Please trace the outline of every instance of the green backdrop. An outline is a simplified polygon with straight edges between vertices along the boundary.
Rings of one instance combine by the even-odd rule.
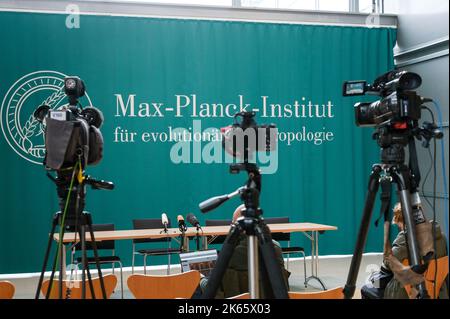
[[[275,123],[281,131],[300,131],[303,126],[312,131],[326,130],[334,133],[334,140],[319,145],[309,142],[279,143],[279,160],[277,173],[263,176],[261,204],[266,217],[289,216],[292,220],[336,225],[340,230],[321,235],[320,254],[352,254],[362,209],[371,165],[378,157],[378,149],[371,137],[372,130],[355,127],[352,104],[359,99],[340,97],[343,80],[360,79],[370,80],[393,67],[392,49],[395,42],[396,29],[262,23],[96,16],[81,16],[79,28],[66,28],[66,15],[0,12],[0,95],[3,101],[2,112],[3,134],[0,139],[2,177],[0,181],[0,273],[39,272],[53,213],[58,209],[55,188],[42,167],[19,156],[8,143],[8,121],[14,117],[22,130],[35,128],[34,142],[39,139],[38,128],[27,122],[35,107],[47,99],[59,82],[51,77],[52,71],[79,76],[85,81],[90,101],[104,112],[105,122],[102,129],[105,141],[104,160],[97,166],[87,168],[90,175],[116,183],[115,191],[88,191],[86,209],[91,212],[95,223],[115,223],[117,229],[131,229],[133,218],[159,218],[165,211],[174,222],[178,214],[195,213],[203,223],[206,218],[228,219],[239,200],[235,199],[206,216],[198,212],[198,203],[211,196],[230,192],[245,182],[246,175],[229,175],[227,164],[173,164],[168,154],[173,143],[154,142],[114,143],[114,131],[117,126],[137,133],[166,131],[168,127],[192,127],[191,107],[185,108],[182,118],[169,112],[158,118],[117,117],[117,94],[127,97],[134,93],[136,106],[140,103],[161,102],[168,106],[177,104],[175,95],[197,94],[198,103],[238,103],[241,94],[249,104],[260,106],[261,96],[269,96],[272,103],[286,104],[304,98],[318,104],[333,103],[333,118],[258,117],[258,122]],[[372,227],[365,251],[382,251],[382,230]],[[201,118],[202,127],[219,127],[232,123],[232,118],[224,117]],[[128,266],[131,260],[131,241],[117,242],[117,252]],[[29,79],[16,94],[27,95],[20,107],[14,108],[13,90]],[[309,250],[308,242],[300,233],[292,239]],[[152,259],[150,263],[163,263],[165,259]],[[36,80],[33,76],[48,74]]]

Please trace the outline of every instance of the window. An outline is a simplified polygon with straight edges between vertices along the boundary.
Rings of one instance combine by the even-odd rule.
[[[301,10],[316,10],[317,8],[316,6],[317,0],[241,0],[241,7],[272,8],[298,9]]]
[[[218,6],[233,7],[256,8],[269,8],[299,10],[331,11],[344,12],[355,12],[372,13],[375,7],[376,12],[383,12],[385,0],[109,0],[115,2],[133,2],[140,3],[163,4],[197,5],[204,6]],[[387,12],[395,12],[391,7],[395,6],[392,0],[386,0]],[[85,1],[95,1],[93,0],[82,0]]]
[[[111,1],[118,2],[131,2],[142,3],[165,4],[182,4],[187,5],[194,4],[192,5],[214,6],[232,6],[233,0],[113,0]],[[83,0],[86,1],[96,1],[94,0]]]
[[[359,0],[359,12],[370,13],[372,12],[373,8],[372,0]]]

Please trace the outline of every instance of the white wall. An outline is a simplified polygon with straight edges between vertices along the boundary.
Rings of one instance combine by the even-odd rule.
[[[449,0],[385,0],[386,9],[392,11],[397,10],[398,18],[398,43],[395,49],[396,61],[401,69],[409,70],[420,74],[424,82],[418,91],[421,95],[432,98],[440,102],[443,114],[445,141],[446,174],[448,182],[449,172],[448,168],[449,158],[449,131],[448,127],[449,117],[449,42]],[[444,204],[448,199],[448,194],[444,194],[443,181],[443,175],[441,167],[441,153],[440,146],[438,143],[437,197],[437,219],[444,227]],[[422,177],[422,182],[430,165],[429,153],[417,143]],[[432,175],[423,190],[428,199],[432,201]],[[427,113],[422,119],[430,121]],[[428,216],[431,217],[431,211],[428,206]]]

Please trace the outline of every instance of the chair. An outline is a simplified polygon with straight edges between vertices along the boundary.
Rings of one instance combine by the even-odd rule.
[[[283,255],[287,255],[287,269],[289,269],[289,255],[299,253],[303,255],[304,263],[304,275],[305,279],[304,284],[306,288],[307,286],[306,261],[306,257],[305,252],[303,247],[298,246],[290,247],[291,233],[272,233],[272,239],[277,241],[281,243],[282,242],[287,242],[287,247],[282,247],[281,249]],[[289,223],[289,217],[277,217],[273,218],[264,218],[266,224],[274,224]]]
[[[344,299],[343,287],[338,287],[336,288],[322,291],[306,292],[289,292],[289,298],[292,299]]]
[[[177,254],[180,252],[180,248],[171,248],[171,237],[166,238],[148,239],[147,238],[141,239],[134,239],[132,243],[132,248],[133,252],[132,257],[132,272],[134,275],[135,255],[142,255],[144,258],[144,274],[146,274],[147,257],[151,255],[155,256],[158,255],[168,255],[168,265],[167,274],[170,275],[171,255],[173,254]],[[133,219],[133,229],[162,229],[163,227],[160,219]],[[168,242],[168,248],[156,248],[142,249],[136,250],[136,245],[146,243],[153,243],[156,242]],[[168,227],[170,228],[170,221],[169,219]]]
[[[65,299],[70,286],[70,299],[81,299],[82,293],[82,285],[81,280],[70,281],[65,279],[63,282],[63,298]],[[107,299],[109,299],[113,292],[117,284],[117,277],[111,273],[103,277]],[[93,278],[92,282],[96,299],[100,299],[103,297],[99,278]],[[59,280],[55,279],[52,284],[52,288],[48,299],[59,299]],[[49,280],[45,280],[42,285],[41,291],[44,296],[46,296],[49,286]],[[90,288],[89,282],[86,279],[86,299],[93,299]]]
[[[449,271],[449,266],[448,255],[437,259],[437,269],[436,282],[434,282],[435,277],[436,261],[433,259],[429,262],[428,267],[424,274],[425,280],[425,284],[429,297],[433,299],[437,299],[441,288],[448,275]],[[410,285],[406,285],[405,289],[410,297],[412,297],[412,289]],[[408,264],[407,260],[404,264]]]
[[[119,264],[120,269],[121,291],[121,296],[123,300],[123,268],[122,263],[120,257],[115,255],[115,243],[114,239],[109,241],[96,241],[97,250],[111,250],[113,255],[107,256],[99,256],[99,264],[107,264],[112,263],[112,272],[114,275],[114,266],[116,263]],[[99,231],[114,231],[114,224],[93,224],[92,228],[94,232]],[[92,243],[86,240],[86,250],[93,250]],[[88,257],[87,260],[88,264],[95,264],[95,257]],[[81,243],[77,243],[76,249],[81,251]],[[82,258],[78,256],[77,261],[80,265],[82,262]]]
[[[323,291],[305,292],[289,292],[288,291],[289,299],[344,299],[343,288],[341,287]],[[244,293],[239,295],[228,298],[229,299],[250,299],[250,294],[248,293]]]
[[[205,220],[205,226],[227,226],[232,224],[232,220]],[[209,244],[223,244],[227,236],[225,235],[221,235],[214,237]]]
[[[0,299],[12,299],[14,295],[15,291],[15,287],[11,282],[7,281],[1,281],[0,284]]]
[[[241,294],[227,298],[228,299],[250,299],[250,294],[248,293],[243,293]]]
[[[164,276],[159,276],[136,274],[129,277],[127,281],[127,284],[131,292],[136,299],[170,299],[181,298],[186,299],[191,298],[198,286],[200,281],[200,274],[197,270],[188,271],[188,272]]]

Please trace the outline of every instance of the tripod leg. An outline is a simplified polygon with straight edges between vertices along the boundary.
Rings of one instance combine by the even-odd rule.
[[[83,224],[80,228],[80,237],[82,256],[82,277],[81,282],[82,288],[81,299],[86,299],[86,276],[87,260],[85,242],[85,231],[84,226]]]
[[[350,299],[353,297],[356,287],[356,282],[364,248],[365,246],[375,199],[379,186],[379,179],[381,170],[380,166],[376,165],[373,168],[369,181],[368,190],[361,223],[350,267],[345,287],[343,292],[346,299]]]
[[[91,276],[90,269],[88,263],[87,263],[85,267],[87,276],[92,299],[96,299],[93,283],[92,278],[92,274]]]
[[[202,295],[202,299],[214,299],[221,282],[238,241],[241,231],[237,224],[232,225],[230,230],[223,245],[219,255],[215,266],[212,271],[206,287],[205,291]]]
[[[54,278],[56,271],[57,262],[58,258],[58,253],[57,253],[54,258],[53,263],[51,275],[49,281],[48,289],[45,298],[49,299],[51,291],[53,287]],[[63,244],[64,237],[65,231],[63,227],[60,231],[60,236],[58,242],[58,246]],[[57,214],[56,222],[57,224],[61,224],[61,220],[62,216],[61,214]],[[59,297],[62,298],[62,281],[60,281],[59,286],[60,291],[59,293]]]
[[[51,231],[49,237],[45,255],[43,265],[40,276],[35,296],[35,299],[39,299],[40,292],[42,285],[44,277],[45,272],[47,265],[52,244],[54,239],[53,238],[55,231],[57,223],[59,217],[55,215],[53,219],[53,221]]]
[[[405,223],[406,229],[406,238],[408,246],[408,253],[409,264],[411,267],[421,265],[421,259],[419,247],[416,234],[416,228],[411,202],[410,191],[407,186],[409,186],[407,182],[408,178],[412,178],[409,172],[403,171],[400,172],[396,171],[394,175],[398,188],[398,196],[400,200],[402,209],[403,217]],[[417,286],[419,293],[417,298],[429,298],[424,282]]]
[[[65,266],[64,265],[66,256],[65,255],[64,243],[61,241],[58,246],[59,246],[59,274],[58,278],[59,280],[59,299],[63,299],[63,295],[64,277],[63,273],[65,270]]]
[[[278,299],[289,299],[287,288],[283,274],[282,269],[279,263],[276,255],[274,246],[271,235],[270,230],[266,224],[261,220],[259,224],[256,228],[256,235],[259,242],[259,246],[264,264],[268,274],[274,297]]]
[[[79,233],[81,243],[82,259],[82,295],[83,293],[83,288],[85,291],[85,274],[87,274],[89,286],[91,294],[91,299],[96,299],[95,297],[95,293],[92,281],[92,278],[87,260],[87,254],[85,245],[85,235],[86,231],[84,226],[83,224],[80,228]],[[82,300],[86,298],[85,294],[82,298]],[[84,284],[84,289],[83,287]]]
[[[93,249],[94,257],[97,269],[101,287],[103,299],[106,299],[106,292],[105,288],[102,274],[99,259],[97,247],[94,235],[92,228],[92,223],[90,217],[91,216],[87,216],[88,220],[89,218],[88,225],[91,238],[91,244]]]
[[[258,245],[258,238],[252,234],[247,237],[248,243],[248,265],[249,287],[250,299],[260,299],[259,278],[258,274],[259,272],[259,268]]]

